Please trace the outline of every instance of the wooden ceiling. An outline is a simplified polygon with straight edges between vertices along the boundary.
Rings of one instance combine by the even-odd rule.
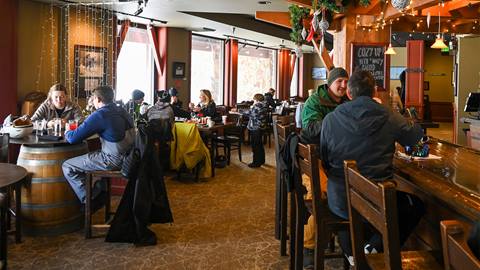
[[[330,24],[333,31],[340,24],[334,23],[347,15],[357,16],[356,24],[363,29],[372,31],[377,28],[386,27],[391,23],[392,25],[392,31],[405,32],[413,32],[436,33],[438,30],[438,15],[440,11],[441,25],[441,32],[447,33],[466,34],[480,34],[480,0],[457,0],[445,1],[441,6],[439,0],[413,0],[408,9],[401,11],[394,8],[389,2],[389,0],[371,0],[371,4],[367,7],[359,6],[349,6],[344,13],[334,14],[334,22]],[[289,12],[267,12],[264,11],[256,13],[256,19],[268,22],[285,27],[290,28],[289,16]],[[312,7],[312,0],[286,0],[287,2],[308,8]],[[427,17],[430,13],[430,24],[428,28],[427,24]]]

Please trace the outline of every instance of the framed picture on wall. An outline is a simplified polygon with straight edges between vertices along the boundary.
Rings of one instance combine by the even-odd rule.
[[[176,78],[184,78],[185,76],[185,63],[183,62],[173,62],[173,77]]]
[[[424,91],[428,91],[429,89],[429,81],[424,81],[423,84],[423,89]]]
[[[74,68],[75,72],[74,89],[74,96],[82,98],[86,97],[93,90],[98,86],[105,84],[107,80],[107,48],[81,45],[74,45]]]

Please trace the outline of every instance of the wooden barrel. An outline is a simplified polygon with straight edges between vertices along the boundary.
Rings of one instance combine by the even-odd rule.
[[[27,171],[33,174],[31,180],[22,191],[22,195],[21,202],[24,232],[30,235],[56,235],[70,232],[78,230],[83,227],[83,215],[80,209],[81,204],[63,174],[62,167],[62,163],[67,159],[84,154],[88,152],[87,143],[73,145],[40,145],[30,146],[22,145],[18,157],[17,164],[27,169]]]

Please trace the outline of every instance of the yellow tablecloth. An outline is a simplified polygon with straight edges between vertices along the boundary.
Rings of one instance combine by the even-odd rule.
[[[204,144],[196,125],[192,123],[175,123],[173,130],[174,139],[171,144],[170,163],[170,167],[175,170],[177,170],[184,164],[189,169],[193,169],[199,162],[204,161],[204,165],[200,170],[199,177],[204,178],[211,177],[211,161],[209,149]]]

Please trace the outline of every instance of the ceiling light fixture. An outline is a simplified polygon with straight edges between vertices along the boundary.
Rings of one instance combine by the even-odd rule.
[[[392,36],[392,23],[390,23],[390,36],[388,49],[385,52],[385,54],[390,55],[395,55],[396,53],[392,46],[391,42]]]
[[[269,1],[259,1],[256,3],[263,5],[271,4],[273,2]]]
[[[439,2],[438,17],[438,32],[437,37],[434,43],[431,47],[431,48],[436,49],[444,49],[449,47],[444,43],[443,38],[443,37],[440,33],[440,25],[441,21],[440,12],[440,4]]]

